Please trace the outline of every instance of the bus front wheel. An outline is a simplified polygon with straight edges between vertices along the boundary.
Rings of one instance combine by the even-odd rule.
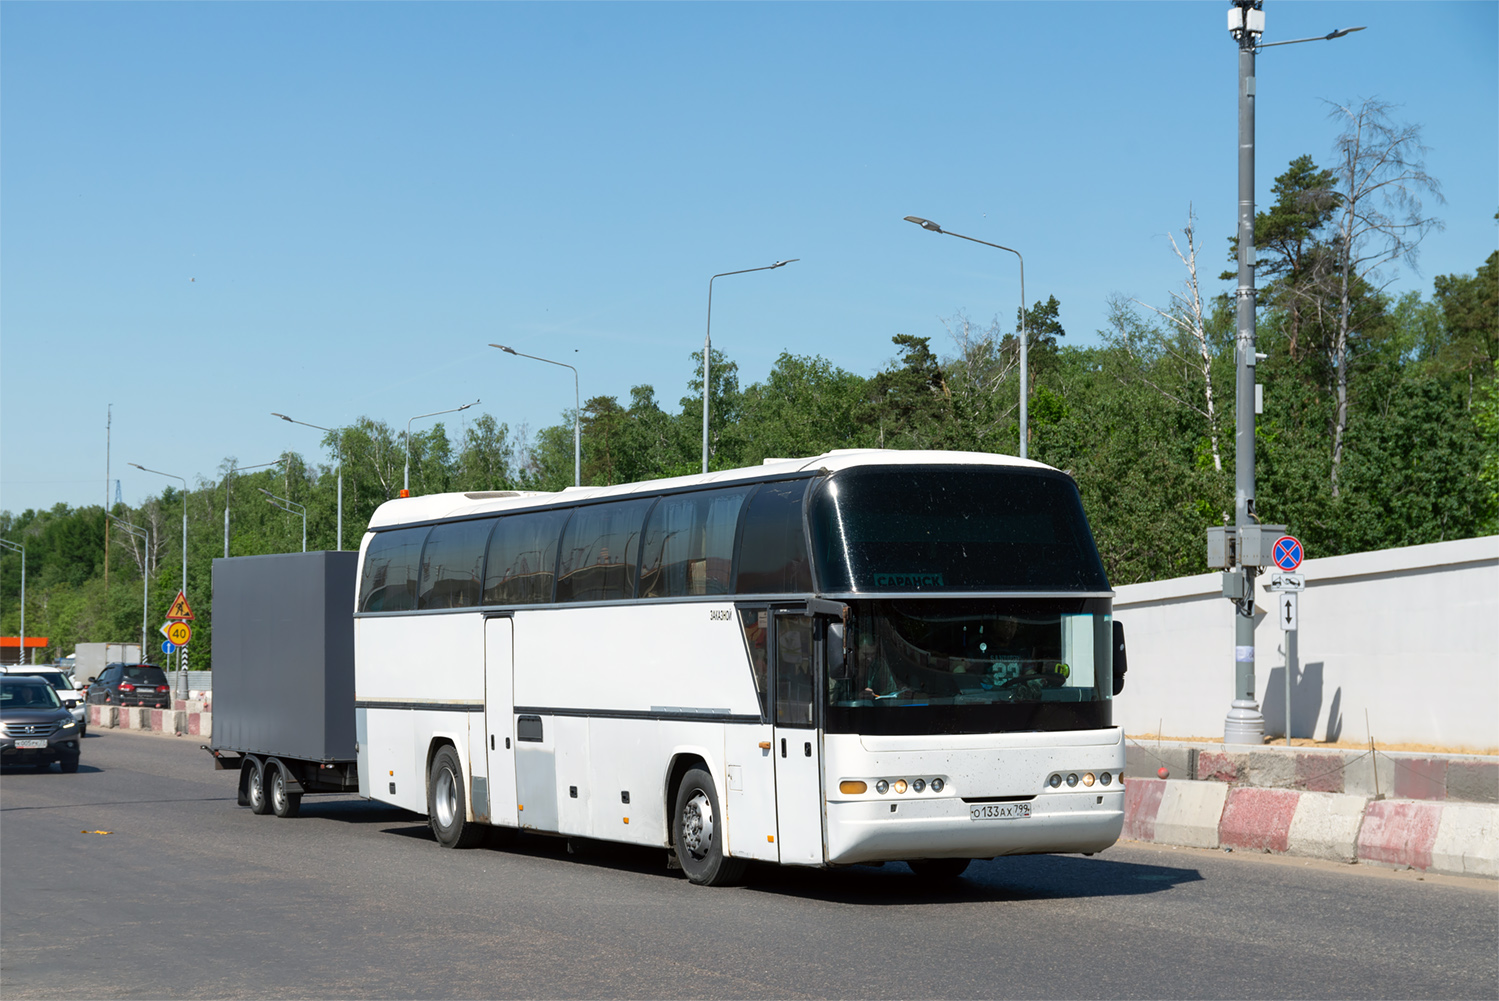
[[[467,807],[463,783],[463,773],[456,754],[451,745],[444,745],[434,756],[429,774],[427,791],[429,824],[439,844],[448,848],[473,848],[483,841],[487,832],[485,826],[466,820]]]
[[[723,853],[724,826],[722,813],[714,784],[708,772],[695,766],[685,774],[677,791],[672,832],[674,849],[683,871],[692,883],[713,886],[731,885],[741,879],[746,867],[745,860],[725,857]]]

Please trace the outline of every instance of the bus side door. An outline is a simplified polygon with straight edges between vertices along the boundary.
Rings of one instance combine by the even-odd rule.
[[[819,865],[824,861],[820,753],[821,749],[816,726],[817,662],[813,639],[813,618],[803,612],[779,612],[774,615],[773,664],[774,732],[772,753],[776,764],[777,836],[781,864]]]
[[[487,757],[489,822],[495,826],[517,827],[515,758],[512,740],[514,734],[513,687],[513,619],[509,617],[485,618],[485,697],[484,730]]]

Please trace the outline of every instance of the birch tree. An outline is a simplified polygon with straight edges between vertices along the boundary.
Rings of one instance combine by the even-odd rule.
[[[1187,272],[1180,289],[1170,292],[1170,305],[1162,308],[1131,297],[1130,301],[1157,315],[1166,325],[1169,335],[1149,326],[1133,323],[1129,308],[1117,300],[1111,302],[1111,323],[1115,332],[1111,339],[1137,362],[1137,378],[1164,397],[1198,414],[1206,423],[1214,470],[1221,473],[1223,467],[1217,426],[1218,409],[1212,369],[1214,358],[1208,335],[1199,275],[1198,248],[1195,238],[1195,214],[1190,206],[1183,234],[1187,248],[1184,252],[1174,234],[1167,234],[1172,249]],[[1181,387],[1168,385],[1156,374],[1163,366],[1144,363],[1167,360],[1165,368],[1183,371]]]
[[[1339,497],[1339,478],[1348,423],[1350,340],[1364,317],[1356,316],[1355,299],[1371,302],[1379,297],[1362,294],[1367,290],[1380,290],[1388,284],[1379,269],[1402,259],[1414,269],[1419,245],[1429,231],[1442,228],[1440,221],[1423,213],[1422,194],[1443,202],[1439,182],[1425,171],[1420,126],[1393,122],[1390,104],[1367,98],[1357,104],[1334,105],[1328,116],[1345,126],[1334,145],[1339,199],[1334,235],[1336,319],[1330,359],[1336,392],[1331,473],[1331,496]]]

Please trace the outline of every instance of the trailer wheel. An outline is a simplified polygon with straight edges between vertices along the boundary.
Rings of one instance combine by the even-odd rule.
[[[271,808],[266,792],[264,768],[260,760],[252,756],[247,755],[242,769],[248,773],[246,780],[246,797],[252,813],[256,815],[267,815]]]
[[[967,868],[972,860],[966,859],[943,858],[937,859],[910,860],[906,863],[917,876],[932,882],[946,882],[956,880]]]
[[[745,860],[725,857],[723,853],[724,822],[714,784],[708,772],[695,766],[685,774],[677,791],[672,828],[673,846],[682,869],[692,883],[713,886],[732,885],[740,880],[747,865]]]
[[[289,792],[285,766],[279,762],[269,766],[269,798],[273,814],[279,818],[291,818],[298,814],[303,794]]]
[[[487,833],[486,826],[466,821],[466,799],[463,787],[463,774],[456,754],[451,746],[445,745],[435,755],[429,772],[427,793],[429,824],[439,844],[448,848],[471,848],[481,844]]]

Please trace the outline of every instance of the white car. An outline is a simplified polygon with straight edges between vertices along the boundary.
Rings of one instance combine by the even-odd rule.
[[[48,666],[28,667],[24,665],[9,665],[4,668],[6,674],[22,674],[39,677],[47,681],[56,692],[64,707],[68,709],[79,726],[79,737],[85,736],[87,726],[87,713],[86,690],[77,687],[71,674],[57,668]]]

